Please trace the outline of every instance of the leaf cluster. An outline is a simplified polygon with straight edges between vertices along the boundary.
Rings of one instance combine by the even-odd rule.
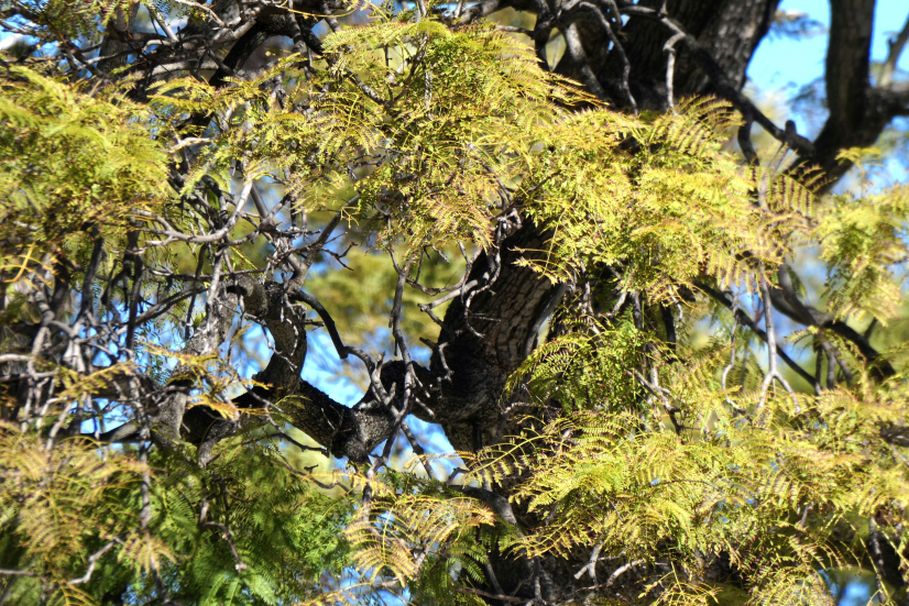
[[[103,237],[115,248],[131,224],[145,220],[149,213],[157,212],[172,198],[168,178],[168,155],[152,134],[149,109],[130,102],[116,93],[92,94],[24,67],[12,66],[0,82],[0,196],[4,201],[0,215],[5,230],[0,242],[0,269],[13,280],[26,276],[34,270],[50,266],[55,258],[72,256],[77,259],[88,256],[91,242]]]

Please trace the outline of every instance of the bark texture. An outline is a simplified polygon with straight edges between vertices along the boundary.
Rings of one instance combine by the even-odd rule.
[[[187,354],[217,351],[240,304],[246,316],[270,330],[275,350],[256,380],[262,384],[235,399],[237,406],[277,411],[336,456],[362,463],[380,442],[395,436],[406,413],[439,423],[457,449],[474,450],[518,429],[514,398],[503,391],[507,378],[537,345],[541,328],[558,303],[564,291],[516,262],[544,246],[548,234],[522,217],[516,207],[500,221],[493,248],[473,259],[462,289],[446,310],[428,369],[406,357],[381,364],[341,342],[327,311],[305,293],[304,271],[294,266],[294,277],[288,280],[240,278],[214,288],[204,324],[187,342]],[[554,69],[577,80],[615,107],[629,111],[664,110],[682,96],[712,94],[727,98],[743,112],[748,123],[756,122],[797,152],[805,164],[817,164],[837,177],[849,167],[836,156],[843,148],[872,144],[894,116],[909,114],[909,88],[894,83],[886,65],[878,82],[871,79],[870,52],[874,0],[831,0],[832,19],[826,67],[827,122],[814,142],[764,117],[742,93],[749,61],[771,25],[780,0],[643,0],[638,3],[585,0],[486,0],[463,19],[508,7],[537,13],[536,25],[530,33],[540,55],[554,27],[564,34],[569,50]],[[295,2],[292,17],[278,3],[222,1],[211,5],[222,25],[216,28],[211,21],[193,20],[172,42],[144,55],[140,39],[109,39],[103,46],[112,53],[136,53],[134,97],[143,98],[150,84],[177,69],[204,76],[216,86],[241,73],[252,55],[272,37],[290,38],[299,50],[320,54],[314,14],[332,13],[331,3]],[[233,422],[203,407],[186,409],[191,382],[175,379],[163,391],[134,377],[125,376],[110,397],[129,392],[144,408],[159,444],[182,438],[198,446],[199,460],[205,463],[217,441],[248,425],[263,423],[257,414]],[[581,561],[515,560],[502,554],[494,557],[487,584],[480,588],[492,604],[565,602],[588,594],[587,580],[574,575]],[[321,317],[340,355],[360,358],[370,374],[370,387],[354,407],[346,407],[300,377],[307,353],[307,314],[311,310]],[[855,345],[884,379],[894,371],[861,334],[801,301],[791,284],[783,279],[771,295],[777,310],[807,325],[830,328]],[[61,304],[53,294],[41,303],[42,324],[9,329],[22,344],[48,333]],[[21,408],[31,406],[17,361],[4,362],[5,394]],[[131,422],[98,435],[103,439],[128,439],[141,434],[142,424]],[[892,572],[898,564],[895,554],[879,548],[879,569]],[[519,510],[512,515],[519,526],[538,522]],[[738,139],[747,156],[750,144],[747,127]],[[204,128],[210,116],[192,116],[194,123]],[[893,440],[905,439],[905,431],[894,427]],[[893,45],[895,50],[909,38],[901,34]],[[723,574],[720,558],[712,572]],[[15,419],[17,409],[4,415]]]

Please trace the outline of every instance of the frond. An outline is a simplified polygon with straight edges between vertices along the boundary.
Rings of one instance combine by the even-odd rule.
[[[829,264],[828,285],[825,295],[839,318],[871,316],[885,324],[895,313],[901,299],[900,285],[905,278],[905,270],[901,280],[896,273],[909,252],[905,237],[906,221],[909,216],[909,188],[899,187],[861,201],[852,201],[839,197],[822,217],[816,231],[821,244],[821,258]]]
[[[728,137],[728,132],[741,125],[741,118],[728,101],[712,97],[688,97],[677,103],[676,112],[663,114],[655,119],[647,141],[649,145],[666,145],[678,152],[695,158],[699,158],[710,161]]]
[[[490,509],[478,501],[465,497],[390,492],[386,487],[360,509],[345,532],[354,550],[354,558],[359,567],[374,578],[380,574],[390,574],[404,587],[418,575],[427,557],[434,553],[445,552],[477,528],[494,524],[495,516]]]

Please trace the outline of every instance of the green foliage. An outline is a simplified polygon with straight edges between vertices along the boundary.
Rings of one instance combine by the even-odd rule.
[[[532,352],[510,379],[505,391],[510,392],[524,385],[538,401],[546,402],[551,397],[569,410],[575,408],[612,407],[618,411],[639,400],[641,388],[634,376],[629,374],[628,369],[639,366],[646,357],[645,348],[647,341],[629,318],[613,326],[597,326],[597,321],[593,319],[593,328],[585,331],[565,332],[548,341]]]
[[[153,523],[157,525],[161,536],[171,541],[176,563],[161,572],[173,584],[176,595],[196,596],[201,604],[270,604],[283,599],[300,599],[318,593],[319,580],[322,574],[339,574],[347,562],[348,547],[339,531],[349,519],[349,503],[344,499],[326,495],[306,479],[306,473],[288,467],[281,452],[267,447],[226,443],[208,468],[201,470],[178,460],[163,461],[162,480],[155,485]],[[152,578],[145,578],[136,588],[137,592],[153,595],[157,590]]]
[[[3,577],[4,589],[20,604],[99,604],[103,597],[118,599],[126,586],[133,602],[160,595],[162,579],[173,596],[186,595],[202,604],[271,604],[280,599],[299,599],[318,594],[322,574],[339,574],[348,562],[348,546],[341,533],[350,516],[349,501],[325,494],[306,480],[306,473],[289,468],[277,449],[224,444],[212,466],[203,469],[177,457],[155,457],[145,465],[131,453],[106,453],[86,439],[65,440],[51,449],[11,428],[5,428],[0,446],[2,525],[0,532],[4,567],[27,569],[37,577]],[[84,578],[92,561],[92,574]]]

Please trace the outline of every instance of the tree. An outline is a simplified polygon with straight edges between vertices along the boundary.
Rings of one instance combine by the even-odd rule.
[[[908,189],[875,187],[869,176],[888,156],[874,145],[894,117],[909,115],[909,88],[897,64],[909,35],[904,25],[882,65],[870,61],[873,0],[833,0],[825,78],[827,120],[814,140],[772,120],[743,92],[747,64],[779,15],[777,0],[586,1],[381,4],[246,1],[44,0],[0,3],[5,36],[17,36],[0,61],[0,141],[2,208],[0,323],[0,586],[4,603],[362,603],[407,600],[422,604],[825,604],[852,579],[861,579],[880,603],[909,604],[909,366],[899,335],[905,328]],[[364,391],[347,407],[311,378],[314,351],[329,345]],[[435,423],[457,450],[446,466],[427,452],[439,440],[417,420]]]

